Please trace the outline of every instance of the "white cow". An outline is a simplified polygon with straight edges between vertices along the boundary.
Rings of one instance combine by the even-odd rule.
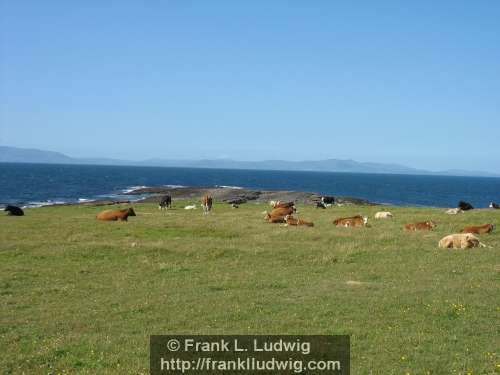
[[[445,211],[446,214],[454,215],[457,214],[464,212],[462,209],[458,208],[452,208]]]
[[[381,211],[383,212],[379,212],[375,213],[374,218],[377,219],[389,219],[393,218],[393,214],[391,212],[385,211]]]
[[[192,210],[197,208],[196,205],[187,205],[189,206],[185,206],[184,209],[187,210]]]

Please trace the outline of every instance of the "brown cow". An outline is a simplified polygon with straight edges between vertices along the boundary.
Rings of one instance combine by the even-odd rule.
[[[213,199],[212,196],[207,194],[208,195],[203,196],[202,199],[203,214],[207,214],[211,211],[213,203]]]
[[[357,216],[342,218],[338,218],[333,221],[333,225],[334,224],[338,227],[362,227],[367,225],[368,218],[360,215],[355,215]]]
[[[299,219],[294,218],[292,215],[286,215],[284,219],[287,225],[302,226],[314,227],[314,223],[312,222],[306,221],[299,218]]]
[[[295,205],[296,204],[292,201],[293,202],[285,202],[277,201],[273,206],[274,210],[275,208],[279,208],[294,207]]]
[[[267,212],[266,211],[265,220],[266,220],[271,223],[280,223],[284,222],[284,219],[286,215],[290,215],[294,213],[294,208],[292,207],[282,207],[280,208],[276,208],[271,211],[271,213]]]
[[[127,221],[129,216],[136,216],[135,212],[134,212],[133,208],[124,208],[126,209],[106,210],[99,212],[96,217],[98,220],[111,221],[117,221],[115,220]]]
[[[483,225],[473,225],[464,227],[464,228],[459,232],[464,233],[486,234],[492,232],[495,227],[493,224],[485,224]]]
[[[407,231],[428,230],[431,230],[437,226],[437,224],[430,220],[429,221],[419,222],[406,224],[403,228]]]
[[[444,237],[439,241],[438,246],[441,248],[462,248],[483,247],[487,246],[481,243],[475,235],[471,233],[461,233],[459,234],[452,234]]]

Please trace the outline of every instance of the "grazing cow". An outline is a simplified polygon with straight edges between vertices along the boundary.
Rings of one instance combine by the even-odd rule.
[[[202,197],[202,201],[203,213],[205,214],[209,214],[212,208],[213,203],[213,199],[212,196],[208,195],[206,195]]]
[[[321,199],[322,203],[324,203],[326,205],[331,205],[335,203],[335,197],[331,196],[322,196]]]
[[[481,247],[485,247],[487,246],[480,242],[479,238],[473,234],[469,233],[463,233],[459,234],[452,234],[444,237],[439,241],[438,246],[441,248],[466,248]]]
[[[284,218],[286,225],[300,226],[304,226],[313,227],[314,225],[314,223],[312,222],[306,221],[299,218],[299,219],[294,218],[292,215],[286,215]]]
[[[460,201],[458,204],[458,208],[462,209],[464,211],[471,210],[475,208],[469,203],[464,201]]]
[[[192,210],[197,208],[196,205],[188,205],[183,208],[186,210]]]
[[[119,220],[123,221],[127,221],[129,216],[136,216],[135,212],[134,212],[133,208],[124,208],[126,209],[106,210],[99,212],[96,217],[98,220],[111,221],[115,221]]]
[[[452,214],[452,215],[461,213],[465,212],[460,208],[452,208],[445,211],[446,214]]]
[[[500,209],[500,205],[496,204],[498,203],[491,202],[489,206],[489,208]]]
[[[265,220],[271,223],[284,222],[284,219],[286,215],[290,215],[294,213],[294,208],[292,207],[280,207],[272,210],[271,213],[267,212],[266,211]]]
[[[24,211],[20,208],[16,206],[8,205],[4,208],[5,213],[6,211],[8,216],[24,216]]]
[[[430,221],[419,222],[406,224],[403,228],[407,231],[428,230],[431,230],[437,226],[438,225],[434,222],[429,220]]]
[[[159,209],[162,210],[166,210],[169,208],[171,208],[172,203],[172,199],[170,195],[163,195],[159,203]]]
[[[334,224],[338,227],[362,227],[367,225],[368,218],[360,215],[355,215],[357,216],[342,218],[338,218],[333,221],[333,225]]]
[[[381,211],[383,212],[379,212],[375,213],[374,218],[377,219],[391,219],[393,218],[393,214],[391,212],[385,211]]]
[[[492,232],[495,227],[493,224],[486,224],[482,225],[478,225],[474,226],[474,225],[464,227],[464,228],[459,232],[464,233],[487,234],[491,232]]]
[[[326,204],[321,201],[317,201],[319,202],[316,202],[316,208],[320,208],[325,209],[327,208]]]

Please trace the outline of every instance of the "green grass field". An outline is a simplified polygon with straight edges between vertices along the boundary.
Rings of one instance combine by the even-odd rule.
[[[500,223],[500,210],[476,210],[455,216],[443,214],[443,209],[387,207],[395,216],[394,220],[374,221],[373,215],[380,207],[356,206],[337,207],[325,210],[299,206],[300,217],[315,221],[315,228],[291,227],[265,223],[262,215],[265,205],[247,204],[235,209],[218,203],[211,215],[204,217],[201,210],[187,211],[181,208],[186,202],[177,202],[171,211],[162,214],[154,204],[135,204],[137,215],[126,222],[97,222],[94,215],[104,207],[49,207],[26,210],[26,217],[0,216],[0,348],[0,369],[6,374],[149,374],[149,334],[351,334],[351,374],[500,374],[500,233],[480,236],[488,248],[454,250],[437,248],[437,241],[445,235],[457,232],[464,224]],[[369,215],[371,228],[335,228],[331,222],[334,217],[358,214]],[[435,220],[439,226],[431,233],[404,233],[403,223],[427,219]]]

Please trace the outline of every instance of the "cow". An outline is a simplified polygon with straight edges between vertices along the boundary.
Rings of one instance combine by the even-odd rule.
[[[273,205],[273,209],[279,208],[294,207],[295,207],[295,202],[291,201],[292,202],[286,202],[278,201]]]
[[[459,201],[458,206],[458,208],[462,209],[464,211],[471,210],[475,208],[469,203],[464,201]]]
[[[500,205],[496,204],[498,203],[491,202],[489,206],[489,208],[500,209]]]
[[[162,197],[159,203],[159,209],[162,210],[166,210],[172,206],[172,200],[171,195],[167,195],[169,194],[162,196]]]
[[[16,206],[8,205],[4,208],[4,210],[8,216],[24,216],[24,211],[20,208]]]
[[[338,227],[362,227],[367,225],[368,218],[360,215],[355,215],[357,216],[342,218],[338,218],[333,221],[333,224],[337,226]]]
[[[292,215],[286,215],[284,218],[286,225],[300,226],[304,226],[313,227],[314,225],[314,223],[312,222],[306,221],[299,218],[299,219],[294,218]]]
[[[331,205],[335,203],[335,197],[331,196],[322,196],[321,198],[321,202],[326,205]]]
[[[316,208],[326,209],[327,208],[326,204],[321,201],[317,201],[319,202],[316,202]]]
[[[487,234],[491,233],[495,227],[495,225],[491,224],[486,224],[482,225],[473,225],[464,227],[460,232],[463,233]]]
[[[459,234],[452,234],[444,237],[439,241],[438,246],[441,248],[464,248],[483,247],[487,246],[481,243],[478,237],[471,233],[461,233]]]
[[[413,223],[405,224],[404,229],[407,231],[428,230],[433,230],[437,225],[436,223],[430,220],[428,221],[419,222]]]
[[[231,203],[231,207],[234,209],[239,208],[239,205],[235,203]]]
[[[136,216],[135,212],[134,212],[133,208],[124,208],[126,209],[106,210],[99,212],[96,217],[98,220],[109,221],[115,221],[119,220],[124,221],[128,221],[128,217],[131,216]]]
[[[290,215],[294,213],[294,208],[292,207],[280,207],[273,209],[270,213],[266,212],[264,219],[269,222],[271,223],[284,222],[284,219],[286,215]]]
[[[196,205],[188,205],[183,208],[186,210],[192,210],[197,208]]]
[[[391,219],[393,218],[393,214],[390,212],[386,211],[383,211],[375,213],[374,218],[377,219]]]
[[[451,214],[453,215],[465,212],[460,208],[452,208],[445,211],[446,214]]]
[[[213,200],[212,196],[207,194],[208,195],[203,196],[201,200],[202,202],[203,212],[205,215],[210,213],[211,209],[212,211]]]

